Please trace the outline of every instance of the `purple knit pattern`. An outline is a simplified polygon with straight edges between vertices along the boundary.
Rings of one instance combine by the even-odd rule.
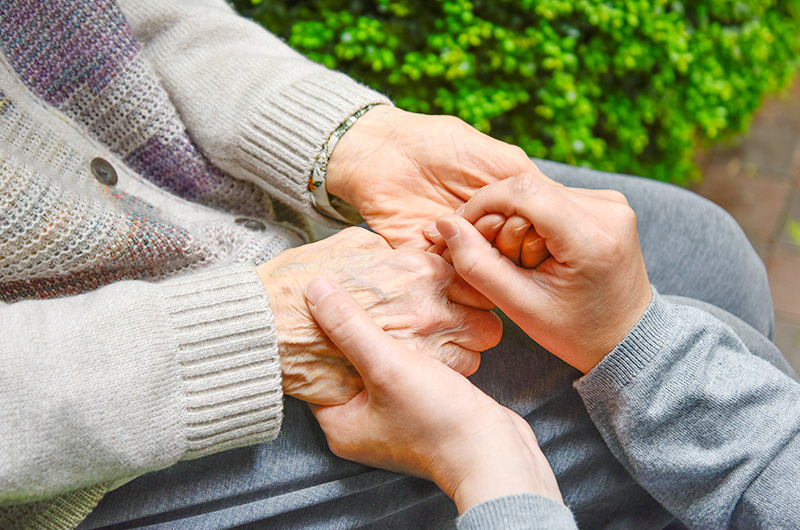
[[[200,152],[188,135],[166,93],[149,67],[144,70],[149,79],[136,81],[143,86],[155,86],[157,90],[134,90],[126,93],[125,102],[145,111],[124,113],[112,120],[114,130],[93,127],[92,121],[96,116],[71,97],[88,86],[91,96],[98,98],[92,104],[99,108],[114,88],[114,83],[131,82],[123,74],[138,57],[141,47],[116,3],[112,0],[0,0],[0,44],[6,57],[25,84],[38,96],[84,126],[95,139],[106,145],[114,145],[111,135],[120,131],[150,131],[133,150],[118,154],[138,173],[155,184],[184,198],[200,202],[213,202],[220,199],[208,196],[223,186],[230,178],[209,162]]]
[[[141,50],[118,8],[111,0],[99,0],[92,2],[69,0],[1,0],[0,5],[2,12],[0,23],[0,35],[6,55],[12,66],[32,91],[57,108],[82,85],[88,84],[97,95],[130,60]]]

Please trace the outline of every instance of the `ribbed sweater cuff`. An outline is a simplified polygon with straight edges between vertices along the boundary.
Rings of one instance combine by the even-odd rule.
[[[508,530],[573,530],[577,529],[572,513],[565,505],[554,500],[540,495],[530,494],[517,494],[491,500],[478,505],[466,511],[457,521],[457,530],[484,530],[489,528]]]
[[[178,346],[178,362],[186,408],[187,449],[184,458],[194,458],[232,448],[274,439],[279,432],[282,418],[281,374],[275,328],[266,293],[253,267],[248,265],[234,265],[170,280],[162,283],[168,312],[173,322]]]
[[[677,323],[668,303],[660,297],[657,291],[653,288],[653,298],[650,305],[641,318],[620,344],[593,369],[573,384],[587,404],[603,402],[607,399],[613,399],[623,387],[633,380],[650,361],[661,352],[665,344],[670,344]]]
[[[304,213],[316,219],[327,223],[328,219],[317,212],[311,205],[310,193],[307,187],[313,163],[323,145],[338,126],[357,111],[370,104],[392,104],[386,97],[340,73],[316,67],[306,76],[285,87],[277,94],[268,95],[259,100],[243,129],[239,146],[239,154],[243,165],[256,177],[263,175],[281,175],[282,179],[275,179],[272,183],[279,198],[302,209]]]

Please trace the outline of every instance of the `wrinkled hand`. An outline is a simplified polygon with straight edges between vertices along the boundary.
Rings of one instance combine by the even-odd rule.
[[[313,403],[334,404],[346,402],[364,387],[359,375],[319,328],[309,313],[304,296],[306,285],[315,277],[326,277],[345,286],[378,324],[395,338],[419,348],[464,374],[472,374],[479,366],[480,352],[497,344],[503,331],[499,319],[488,310],[494,306],[456,275],[454,269],[438,256],[413,249],[393,250],[383,238],[360,228],[350,228],[319,242],[288,250],[257,268],[269,297],[275,319],[285,393]]]
[[[358,210],[370,227],[387,239],[394,248],[405,246],[422,249],[431,246],[423,234],[423,228],[431,224],[439,216],[454,211],[484,185],[527,171],[538,172],[538,168],[521,149],[484,135],[457,118],[448,116],[430,116],[408,112],[385,105],[379,105],[360,117],[341,139],[332,154],[328,168],[326,186],[329,192],[342,198]]]
[[[436,225],[447,246],[455,268],[464,279],[489,298],[531,337],[554,354],[581,371],[588,372],[624,338],[648,307],[652,294],[639,243],[635,214],[622,194],[611,190],[591,190],[565,187],[540,174],[523,174],[479,190],[465,206],[462,216],[450,215],[439,218]],[[498,215],[509,220],[519,218],[511,227],[520,227],[512,237],[506,238],[498,250],[473,224],[489,214]],[[523,250],[527,242],[534,245],[525,259]],[[517,267],[527,259],[532,269]]]
[[[307,292],[311,312],[324,330],[348,357],[364,379],[365,390],[343,405],[312,408],[327,438],[331,450],[338,456],[381,468],[412,474],[432,480],[455,501],[460,513],[481,502],[516,493],[536,493],[562,501],[555,477],[529,425],[520,417],[496,402],[458,373],[393,339],[378,327],[346,291],[326,280],[317,279],[310,283]]]

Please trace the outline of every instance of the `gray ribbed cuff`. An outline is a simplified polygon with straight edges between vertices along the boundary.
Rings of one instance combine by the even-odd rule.
[[[278,354],[276,332],[266,293],[254,268],[249,265],[233,265],[167,281],[161,284],[166,298],[168,312],[173,320],[179,347],[178,359],[187,413],[187,459],[236,447],[271,440],[278,435],[282,418],[282,378]]]
[[[578,530],[573,515],[565,505],[554,500],[540,495],[530,494],[519,494],[502,497],[482,503],[467,510],[457,521],[457,530],[482,530],[491,529],[514,530]]]
[[[620,390],[637,376],[648,363],[661,352],[665,345],[671,343],[671,338],[677,325],[669,303],[662,299],[656,290],[652,288],[653,298],[650,305],[641,318],[620,344],[589,372],[575,382],[574,386],[587,404],[603,402],[607,399],[614,399]]]
[[[340,73],[321,68],[283,88],[278,96],[264,98],[252,113],[249,122],[244,126],[239,146],[241,165],[251,173],[254,179],[266,175],[279,175],[283,178],[272,181],[273,191],[279,199],[295,205],[300,201],[302,212],[319,221],[330,225],[330,220],[316,211],[312,205],[308,184],[315,158],[334,130],[349,117],[360,109],[372,104],[392,104],[386,97]]]

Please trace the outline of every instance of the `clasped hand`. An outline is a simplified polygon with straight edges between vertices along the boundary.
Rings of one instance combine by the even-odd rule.
[[[498,344],[502,331],[500,320],[488,310],[494,306],[456,275],[454,269],[439,256],[414,249],[393,250],[383,238],[360,228],[350,228],[321,241],[288,250],[257,268],[269,297],[275,321],[285,393],[312,403],[333,404],[346,402],[363,388],[362,380],[350,363],[320,329],[308,311],[304,297],[305,288],[313,278],[322,277],[338,282],[350,292],[377,324],[403,343],[426,352],[459,372],[469,375],[478,368],[480,352]]]

